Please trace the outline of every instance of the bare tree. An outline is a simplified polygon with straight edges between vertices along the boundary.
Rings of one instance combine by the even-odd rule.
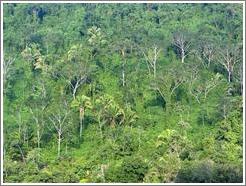
[[[89,70],[86,65],[85,67],[79,64],[76,64],[72,65],[66,65],[62,71],[56,72],[52,72],[52,76],[56,78],[58,78],[62,77],[63,81],[64,80],[71,90],[73,99],[75,100],[78,89],[86,82],[89,72]]]
[[[18,135],[19,139],[18,140],[22,143],[27,145],[28,148],[28,122],[27,122],[29,118],[27,115],[28,111],[29,110],[20,103],[19,103],[12,107],[13,109],[13,115],[15,115],[16,121],[16,122],[18,125]]]
[[[40,148],[40,144],[44,128],[44,117],[45,111],[49,103],[49,97],[47,94],[45,84],[43,80],[41,78],[34,87],[33,85],[33,94],[36,98],[34,102],[35,103],[31,103],[30,108],[30,112],[34,121],[36,125],[37,141],[37,147]]]
[[[122,66],[122,85],[124,88],[125,84],[125,67],[126,63],[125,52],[125,48],[122,48],[121,50],[121,54],[123,59]]]
[[[11,73],[13,70],[13,66],[15,59],[14,57],[11,58],[10,56],[8,59],[4,59],[3,62],[3,84],[4,88],[5,88],[7,81],[11,75]]]
[[[151,74],[151,70],[155,79],[156,77],[157,61],[158,58],[161,50],[157,45],[152,45],[154,46],[147,51],[142,51],[145,58],[146,63],[150,74]]]
[[[204,82],[202,82],[197,74],[194,75],[196,76],[193,76],[189,83],[189,93],[193,96],[194,96],[196,100],[199,104],[201,108],[202,112],[202,122],[204,126],[205,120],[205,114],[204,112],[208,113],[207,107],[206,104],[206,100],[208,96],[209,93],[213,90],[220,84],[221,80],[221,75],[217,73],[217,74],[212,77]]]
[[[174,95],[176,90],[186,81],[185,77],[182,74],[182,70],[178,69],[172,69],[174,70],[170,70],[163,73],[163,75],[159,76],[154,83],[151,88],[152,89],[158,92],[158,93],[162,98],[165,102],[166,106],[166,109],[168,112],[171,105],[172,96]]]
[[[79,74],[79,75],[74,77],[74,79],[68,79],[67,81],[70,86],[71,86],[72,90],[73,99],[77,98],[76,97],[76,95],[78,88],[86,82],[87,76],[86,74]]]
[[[68,109],[59,107],[61,108],[55,111],[57,112],[52,113],[52,114],[49,118],[49,119],[53,125],[56,131],[57,135],[57,156],[59,159],[61,150],[61,145],[62,137],[66,129],[68,122],[67,123],[67,118],[69,115],[70,111]]]
[[[187,37],[183,32],[179,32],[175,34],[174,33],[173,40],[173,44],[176,48],[179,55],[181,59],[181,62],[184,63],[184,61],[187,56],[191,51],[191,42],[187,40],[189,39]]]
[[[189,82],[189,93],[193,96],[195,97],[196,101],[200,104],[202,100],[204,102],[207,98],[208,94],[215,88],[218,86],[221,81],[221,75],[217,73],[217,74],[204,82],[201,83],[198,76],[194,73],[191,77],[190,81]]]
[[[76,45],[72,47],[71,48],[68,52],[68,61],[64,66],[63,72],[60,73],[60,74],[65,80],[71,88],[72,90],[72,94],[74,100],[76,98],[76,94],[79,88],[80,87],[86,82],[88,75],[90,71],[88,63],[89,58],[89,54],[88,51],[84,50],[82,46],[80,45]]]
[[[243,93],[244,83],[243,78],[244,80],[243,75],[244,75],[243,70],[243,61],[242,61],[238,63],[237,63],[234,68],[234,71],[233,80],[236,84],[235,85],[237,86],[233,86],[233,85],[228,87],[228,95],[231,95],[236,92],[240,94],[241,96]]]
[[[239,66],[238,64],[235,72],[235,76],[234,76],[237,81],[240,85],[240,92],[242,96],[243,92],[243,83],[244,85],[243,78],[243,63],[240,63]]]
[[[122,58],[121,61],[121,73],[122,79],[121,77],[122,83],[123,88],[126,84],[126,69],[127,59],[127,55],[130,53],[132,53],[133,47],[133,45],[131,41],[126,39],[127,40],[122,40],[121,43],[117,43],[115,49],[120,52],[121,58]]]
[[[30,112],[32,115],[32,117],[35,122],[36,127],[35,131],[36,129],[37,144],[37,148],[40,149],[40,145],[41,139],[43,132],[44,127],[43,123],[44,122],[39,120],[41,120],[38,115],[38,111],[37,110],[38,110],[37,108],[35,113],[34,112],[32,108],[30,108]]]
[[[228,82],[230,82],[232,81],[234,69],[235,65],[241,61],[242,61],[242,57],[241,52],[239,47],[235,46],[231,47],[223,48],[219,49],[219,51],[218,62],[225,68],[228,74]]]
[[[197,81],[198,81],[199,75],[199,71],[200,73],[198,66],[193,66],[189,68],[187,73],[185,73],[189,76],[186,77],[188,85],[188,89],[190,94],[191,95],[195,98],[198,103],[200,104],[200,100],[199,98],[201,93],[202,93],[201,89],[197,88],[194,88]]]
[[[216,50],[215,52],[215,46],[214,48],[213,44],[205,42],[204,42],[200,45],[202,45],[201,48],[201,56],[203,60],[202,60],[204,67],[209,68],[212,61],[214,60],[215,54]]]
[[[243,93],[243,87],[244,89],[243,85],[244,87],[244,82],[243,69],[243,63],[241,63],[240,66],[240,71],[239,69],[240,73],[240,77],[239,75],[240,79],[239,77],[240,85],[240,89],[242,95]]]

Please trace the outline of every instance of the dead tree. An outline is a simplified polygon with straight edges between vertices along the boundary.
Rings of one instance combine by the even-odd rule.
[[[11,73],[13,69],[13,64],[15,60],[15,58],[7,58],[9,59],[4,59],[3,62],[3,84],[4,88],[5,88],[7,81],[11,75]]]
[[[229,47],[231,48],[219,49],[219,51],[218,62],[224,67],[228,74],[228,82],[230,83],[232,81],[233,77],[234,69],[235,65],[241,61],[242,60],[242,56],[239,47]]]
[[[176,47],[178,55],[179,55],[181,59],[181,63],[184,63],[184,61],[187,56],[191,51],[191,42],[189,41],[188,40],[185,34],[180,32],[175,34],[174,33],[173,40],[173,45]]]
[[[204,66],[208,68],[210,67],[211,62],[214,58],[215,52],[215,50],[212,44],[204,43],[203,48],[202,46],[202,50],[201,53],[202,51],[202,56],[205,61]]]
[[[68,109],[64,108],[61,108],[56,111],[58,112],[52,113],[52,114],[49,118],[49,119],[53,125],[57,134],[57,155],[58,159],[60,157],[61,147],[62,138],[65,131],[67,127],[67,118],[69,115],[70,111]]]
[[[157,62],[157,60],[159,56],[161,49],[156,45],[155,45],[146,52],[144,50],[143,53],[149,72],[150,74],[151,72],[152,71],[154,78],[156,78]]]

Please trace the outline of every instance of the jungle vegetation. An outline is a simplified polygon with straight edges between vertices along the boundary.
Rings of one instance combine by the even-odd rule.
[[[239,183],[243,181],[243,11],[243,5],[230,3],[170,4],[53,4],[3,3],[3,41],[4,45],[3,76],[4,89],[3,93],[4,171],[4,182],[60,183],[64,182],[77,183],[151,183],[190,182],[195,183],[210,182],[219,183],[224,182]]]

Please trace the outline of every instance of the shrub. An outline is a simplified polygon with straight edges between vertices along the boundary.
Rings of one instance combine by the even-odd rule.
[[[134,183],[143,182],[143,180],[144,176],[147,171],[148,168],[147,163],[146,163],[139,157],[128,157],[124,159],[121,165],[122,166],[111,167],[106,173],[105,177],[107,182],[113,182],[130,183]]]
[[[199,162],[186,162],[180,170],[176,178],[175,182],[182,183],[239,183],[243,181],[243,177],[242,168],[240,168],[234,165],[230,164],[222,164],[214,163],[213,161],[209,160],[203,160]]]

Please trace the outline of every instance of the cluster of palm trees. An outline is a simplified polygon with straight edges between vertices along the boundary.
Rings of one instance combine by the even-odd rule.
[[[101,135],[102,138],[103,136],[103,132],[104,128],[108,126],[112,128],[114,128],[117,126],[125,124],[126,125],[132,125],[137,119],[138,118],[135,111],[133,111],[131,107],[127,104],[124,108],[120,107],[118,103],[114,100],[112,96],[106,95],[104,95],[100,96],[93,101],[88,97],[84,95],[80,95],[82,96],[78,96],[71,102],[71,107],[76,109],[79,113],[80,125],[80,139],[82,136],[83,127],[84,123],[85,113],[89,109],[93,115],[95,117],[98,124]]]

